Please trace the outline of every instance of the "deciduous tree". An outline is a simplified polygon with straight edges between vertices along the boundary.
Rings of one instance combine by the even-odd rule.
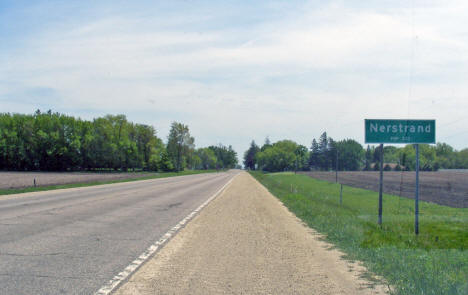
[[[187,159],[191,151],[194,147],[194,138],[190,134],[188,126],[177,122],[172,122],[171,129],[168,138],[167,148],[168,154],[177,172],[184,169],[186,164]]]

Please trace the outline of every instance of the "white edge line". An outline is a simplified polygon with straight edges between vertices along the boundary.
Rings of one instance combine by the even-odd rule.
[[[202,204],[183,219],[176,225],[167,232],[157,241],[149,247],[136,259],[121,272],[115,276],[106,284],[99,289],[94,295],[106,295],[110,294],[124,281],[128,278],[145,262],[154,254],[159,250],[159,248],[169,240],[189,221],[214,199],[230,184],[239,173],[231,178],[228,182]]]

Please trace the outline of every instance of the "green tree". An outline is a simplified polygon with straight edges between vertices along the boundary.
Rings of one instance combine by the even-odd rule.
[[[361,144],[354,140],[350,139],[346,139],[338,142],[336,144],[338,151],[339,158],[338,163],[338,169],[341,170],[355,171],[359,170],[363,161],[364,155],[364,150]]]
[[[272,146],[271,142],[268,136],[265,139],[265,141],[262,147],[261,146],[261,151],[263,151]]]
[[[149,156],[149,160],[146,166],[148,170],[155,171],[173,171],[174,168],[168,156],[167,152],[166,147],[161,140],[155,136],[149,141],[148,145],[150,146]]]
[[[92,159],[92,164],[93,168],[108,168],[117,169],[120,163],[119,162],[120,154],[118,148],[116,134],[117,132],[114,131],[115,125],[111,116],[107,116],[103,118],[98,118],[94,119],[93,123],[94,133],[94,138],[91,149]]]
[[[254,140],[252,140],[252,141],[249,148],[244,154],[244,165],[245,169],[255,170],[256,168],[256,161],[257,163],[256,157],[257,153],[261,150],[260,149],[256,144]]]
[[[309,170],[308,159],[309,161],[309,153],[307,147],[306,147],[302,145],[297,145],[295,151],[294,150],[295,156],[295,171],[299,170],[304,171]]]
[[[186,164],[187,158],[191,150],[194,146],[194,138],[190,134],[188,126],[177,122],[172,122],[171,129],[168,137],[167,150],[168,154],[177,172],[184,169]]]
[[[371,170],[372,156],[372,151],[369,145],[367,145],[367,148],[365,154],[365,165],[363,170],[367,171]]]
[[[114,116],[110,115],[90,121],[86,121],[50,111],[43,113],[39,110],[32,115],[13,114],[5,113],[0,114],[0,169],[19,170],[67,170],[107,168],[126,170],[128,168],[146,168],[154,145],[162,145],[161,139],[157,138],[153,127],[135,124],[127,121],[124,115]]]
[[[386,163],[398,163],[399,161],[399,159],[398,148],[394,146],[389,145],[385,145],[387,146],[384,146],[384,158]]]
[[[455,168],[460,169],[468,169],[468,148],[465,148],[458,152],[456,157],[455,164]]]
[[[213,150],[209,148],[201,148],[196,150],[196,155],[200,160],[200,165],[196,168],[201,169],[215,169],[217,164],[217,159],[215,154]]]
[[[260,151],[257,155],[257,159],[259,167],[263,170],[268,171],[294,171],[296,164],[296,152],[298,148],[298,144],[290,140],[283,140],[275,143],[270,147],[266,148],[264,151]]]
[[[420,153],[420,164],[421,170],[426,171],[434,171],[435,169],[436,157],[436,151],[434,147],[427,144],[421,144],[419,145]]]
[[[437,143],[435,148],[436,154],[435,169],[437,170],[440,168],[447,169],[451,169],[456,167],[457,152],[449,145],[445,143],[439,143],[441,142]]]
[[[172,161],[167,150],[165,149],[164,148],[161,152],[161,155],[160,160],[158,164],[158,170],[166,172],[173,171],[175,169]]]
[[[227,147],[221,144],[217,146],[209,146],[208,148],[212,150],[216,156],[217,162],[217,167],[220,168],[227,169],[231,169],[236,167],[238,161],[237,158],[237,153],[233,150],[232,146]]]
[[[326,132],[323,132],[319,140],[318,162],[318,166],[319,166],[321,170],[328,170],[330,169],[331,161],[330,156],[331,154],[329,150],[330,145],[330,141],[328,137]]]
[[[328,139],[328,147],[325,153],[325,158],[329,166],[325,168],[326,170],[333,169],[331,170],[336,170],[338,157],[339,157],[338,152],[337,142],[335,142],[330,136]]]
[[[377,171],[381,170],[380,169],[381,153],[381,149],[380,145],[376,147],[375,146],[373,153],[374,170]],[[384,158],[383,160],[385,164],[386,159],[385,158],[385,154],[383,154]]]
[[[311,168],[318,169],[319,165],[320,148],[315,138],[314,137],[310,150],[309,165]]]
[[[427,144],[419,144],[420,156],[419,158],[420,162],[420,170],[425,171],[430,171],[434,170],[435,165],[436,153],[436,149]],[[414,145],[406,145],[403,149],[399,150],[400,157],[402,165],[404,165],[406,170],[415,170],[416,160],[416,155]]]

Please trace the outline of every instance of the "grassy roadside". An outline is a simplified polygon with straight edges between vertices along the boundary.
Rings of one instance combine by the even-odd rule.
[[[382,229],[377,224],[378,194],[371,191],[344,186],[343,205],[339,205],[339,185],[314,179],[304,175],[295,175],[291,173],[282,173],[266,174],[259,172],[250,173],[284,203],[289,209],[311,227],[326,235],[327,239],[345,252],[348,259],[363,261],[370,271],[384,277],[391,286],[392,294],[468,294],[468,208],[452,208],[420,201],[420,235],[416,237],[413,233],[414,211],[414,201],[396,196],[384,195]]]
[[[62,189],[82,187],[116,183],[129,182],[143,180],[163,178],[178,176],[191,175],[195,174],[210,173],[216,172],[216,170],[187,170],[180,172],[169,172],[159,173],[154,175],[138,177],[134,178],[113,180],[85,182],[56,185],[44,186],[32,187],[17,189],[0,189],[0,195],[6,195],[33,192],[53,190]]]

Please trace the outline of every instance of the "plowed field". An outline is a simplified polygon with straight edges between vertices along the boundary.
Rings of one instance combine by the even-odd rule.
[[[468,173],[456,171],[439,171],[437,172],[420,172],[420,200],[426,201],[448,206],[460,208],[468,208]],[[415,172],[395,172],[384,172],[384,184],[383,189],[385,193],[402,196],[409,198],[414,198],[415,190]],[[369,171],[355,171],[351,172],[338,172],[338,182],[348,186],[363,188],[375,191],[379,190],[379,172]],[[335,182],[335,172],[302,172],[305,174],[318,179]]]
[[[106,181],[128,179],[139,178],[147,176],[154,175],[154,173],[92,173],[70,172],[57,173],[53,172],[0,172],[0,189],[4,189],[25,188],[34,186],[34,178],[36,181],[36,186],[44,186],[68,184],[75,183],[82,183],[100,181]]]

